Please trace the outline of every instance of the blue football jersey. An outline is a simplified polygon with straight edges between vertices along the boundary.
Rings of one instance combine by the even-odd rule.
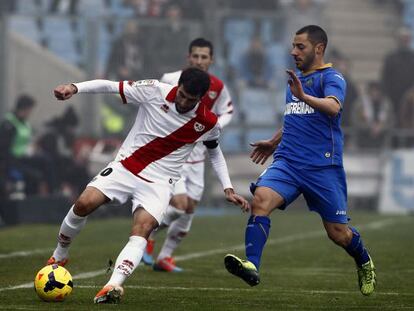
[[[340,126],[341,115],[346,91],[346,82],[343,77],[339,72],[332,68],[332,64],[326,64],[324,67],[306,74],[298,72],[298,77],[301,81],[304,92],[309,95],[320,98],[332,97],[341,104],[341,110],[337,116],[332,117],[313,108],[297,98],[291,93],[289,86],[287,86],[286,99],[282,139],[274,155],[275,159],[282,158],[288,161],[293,162],[299,167],[307,167],[342,166],[343,136]]]

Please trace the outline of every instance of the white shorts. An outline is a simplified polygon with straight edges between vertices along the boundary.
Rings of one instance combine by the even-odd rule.
[[[205,165],[204,161],[196,163],[191,163],[184,164],[183,169],[180,180],[176,182],[174,189],[174,195],[182,194],[186,194],[192,199],[197,201],[201,200],[204,189],[204,171]]]
[[[134,175],[129,171],[119,162],[111,162],[108,166],[99,173],[87,186],[93,187],[99,190],[112,201],[113,200],[117,201],[122,204],[126,202],[130,199],[132,200],[132,212],[133,214],[137,207],[142,207],[156,219],[159,224],[161,223],[172,195],[173,185],[166,183],[153,183],[145,181]]]

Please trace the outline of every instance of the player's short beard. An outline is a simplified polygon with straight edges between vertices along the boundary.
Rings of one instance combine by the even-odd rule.
[[[304,72],[308,71],[312,65],[315,59],[316,54],[313,52],[305,57],[304,57],[302,65],[299,67],[298,65],[298,69],[299,69]]]

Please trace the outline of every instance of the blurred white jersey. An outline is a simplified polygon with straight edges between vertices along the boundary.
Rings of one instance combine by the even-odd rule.
[[[220,134],[220,127],[217,121],[217,116],[201,103],[197,104],[193,110],[183,114],[177,112],[174,101],[177,91],[177,87],[154,80],[133,81],[119,81],[119,93],[124,103],[130,103],[140,105],[135,122],[117,154],[115,161],[120,161],[124,167],[137,176],[149,182],[176,182],[180,177],[180,173],[184,164],[197,142],[217,140]]]
[[[233,111],[233,107],[230,95],[228,90],[222,81],[213,75],[209,74],[210,78],[210,87],[206,95],[202,99],[201,104],[205,105],[210,110],[219,117],[218,122],[222,128],[230,122]],[[192,151],[186,163],[197,163],[205,160],[205,146],[201,143],[197,143],[196,147]],[[178,85],[178,81],[182,72],[183,71],[175,71],[177,72],[166,73],[161,77],[160,81],[174,86]]]

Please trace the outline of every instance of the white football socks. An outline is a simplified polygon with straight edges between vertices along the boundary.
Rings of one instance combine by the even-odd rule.
[[[126,279],[126,278],[130,276],[140,262],[147,244],[147,240],[140,236],[130,236],[129,240],[118,256],[118,257],[115,263],[114,270],[112,274],[110,279],[106,285],[122,286]]]
[[[173,252],[178,246],[189,231],[191,227],[192,222],[194,215],[193,213],[191,214],[184,213],[177,219],[171,224],[168,230],[167,235],[161,250],[158,256],[157,261],[167,257],[171,257]]]
[[[73,239],[82,229],[86,223],[88,217],[84,217],[76,215],[73,210],[74,205],[72,206],[63,221],[60,228],[58,238],[58,243],[53,255],[57,262],[68,258],[69,247]]]

